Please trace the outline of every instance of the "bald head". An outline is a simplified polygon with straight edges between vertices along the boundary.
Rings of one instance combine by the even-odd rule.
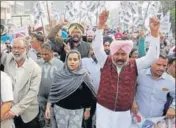
[[[90,30],[88,30],[86,35],[87,41],[91,43],[94,38],[95,34],[94,31]]]

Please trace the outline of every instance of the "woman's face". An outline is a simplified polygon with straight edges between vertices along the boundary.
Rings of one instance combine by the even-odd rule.
[[[138,51],[134,51],[131,56],[131,58],[137,59],[138,57]]]
[[[68,68],[72,71],[77,71],[79,67],[80,63],[80,59],[78,54],[76,53],[72,53],[70,54],[69,55],[67,61]]]

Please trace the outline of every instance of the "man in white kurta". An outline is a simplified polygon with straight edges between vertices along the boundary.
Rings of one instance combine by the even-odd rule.
[[[130,108],[126,111],[115,111],[107,108],[106,106],[99,103],[99,91],[98,92],[98,96],[97,100],[98,100],[96,111],[97,112],[96,114],[97,118],[96,125],[97,128],[130,128],[131,122]],[[137,69],[137,72],[142,69],[149,67],[152,63],[152,62],[156,60],[159,56],[160,47],[158,34],[159,26],[159,22],[156,18],[152,18],[150,22],[151,35],[149,40],[150,42],[150,47],[148,52],[147,55],[141,58],[135,60],[136,65]],[[123,69],[126,65],[128,61],[128,57],[133,45],[131,45],[131,41],[115,41],[110,45],[112,45],[110,49],[112,60],[112,62],[116,68],[118,74],[124,71]],[[105,11],[104,11],[100,14],[98,27],[95,35],[96,35],[92,45],[96,57],[102,69],[103,69],[107,60],[108,57],[104,51],[103,46],[103,30],[106,23],[109,12]],[[117,60],[119,59],[119,51],[120,51],[122,55],[120,58],[121,61]],[[117,91],[116,90],[112,90],[110,91],[115,91],[116,94],[121,93]],[[100,85],[99,90],[101,89],[101,82]],[[127,93],[129,92],[120,92],[122,93]],[[101,78],[103,75],[105,74],[101,74]],[[107,80],[111,82],[111,79]],[[116,106],[116,101],[115,100],[115,104]],[[117,107],[115,106],[114,106],[115,109]]]

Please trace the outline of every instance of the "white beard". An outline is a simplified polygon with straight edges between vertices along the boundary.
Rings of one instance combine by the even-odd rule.
[[[20,56],[17,56],[12,53],[13,57],[15,60],[16,61],[18,62],[22,60],[26,59],[27,55],[26,49]]]

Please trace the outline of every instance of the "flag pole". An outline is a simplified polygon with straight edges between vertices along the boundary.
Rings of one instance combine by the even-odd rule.
[[[43,18],[41,18],[42,28],[43,26],[43,33],[45,37],[44,25],[43,22]]]
[[[46,1],[46,4],[48,16],[48,20],[50,28],[51,30],[51,21],[49,9],[48,5],[48,1]]]
[[[145,21],[147,17],[148,12],[150,3],[150,2],[149,0],[147,8],[144,19],[143,24],[142,30],[144,30],[145,22]]]

